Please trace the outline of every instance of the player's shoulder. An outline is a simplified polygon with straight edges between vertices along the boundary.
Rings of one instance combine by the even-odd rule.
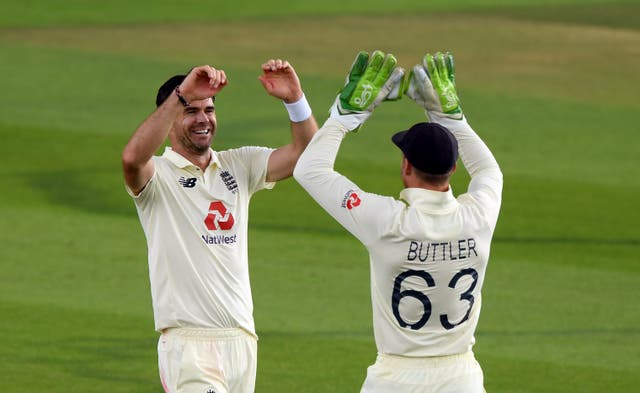
[[[222,166],[229,166],[238,165],[249,166],[254,165],[258,162],[266,161],[267,157],[276,149],[258,146],[241,146],[243,147],[232,148],[216,152],[217,157]]]
[[[153,156],[152,159],[154,166],[154,172],[165,172],[171,169],[171,167],[176,167],[172,163],[167,157],[163,156]]]
[[[269,152],[275,150],[275,149],[267,147],[250,145],[245,146],[235,147],[215,152],[220,156],[232,156],[249,154],[253,154],[265,152]]]

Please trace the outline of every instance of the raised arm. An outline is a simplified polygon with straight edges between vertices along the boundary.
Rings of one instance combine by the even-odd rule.
[[[464,166],[472,177],[467,191],[486,208],[486,215],[494,224],[497,217],[501,202],[503,178],[500,168],[495,158],[487,146],[473,129],[469,125],[462,111],[455,84],[455,68],[452,54],[439,52],[434,55],[426,54],[421,64],[414,66],[411,73],[407,95],[425,109],[427,117],[430,121],[436,122],[448,128],[454,135],[458,142],[458,151]]]
[[[392,211],[387,207],[394,202],[393,198],[382,197],[362,191],[350,180],[334,170],[334,163],[342,140],[348,133],[359,129],[376,108],[383,100],[397,98],[394,94],[399,94],[399,85],[403,78],[404,70],[398,66],[394,55],[386,55],[376,50],[371,56],[365,52],[359,53],[351,68],[346,84],[332,106],[330,116],[312,140],[302,155],[294,171],[294,177],[316,202],[344,227],[365,244],[377,235],[374,226],[370,221],[378,219],[381,212]]]
[[[298,159],[318,129],[316,121],[304,95],[299,79],[293,67],[286,61],[279,59],[270,59],[262,65],[263,74],[258,78],[268,94],[282,100],[289,113],[291,124],[291,142],[275,150],[269,158],[267,172],[267,182],[282,180],[291,176]]]
[[[215,95],[228,83],[224,71],[205,65],[193,69],[185,78],[176,91],[171,94],[136,130],[125,147],[122,154],[122,161],[125,183],[135,195],[139,194],[154,174],[154,167],[152,157],[165,141],[177,117],[187,107],[189,102],[209,98]]]

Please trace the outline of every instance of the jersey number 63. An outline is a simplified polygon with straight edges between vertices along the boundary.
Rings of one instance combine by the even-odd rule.
[[[413,330],[417,330],[421,328],[426,324],[430,317],[432,312],[432,307],[431,302],[427,295],[419,291],[410,289],[402,290],[401,287],[403,281],[409,277],[416,276],[422,278],[426,283],[428,287],[435,287],[436,284],[434,279],[428,272],[419,270],[408,270],[396,276],[392,297],[392,309],[395,317],[401,327],[409,327]],[[467,268],[460,271],[454,275],[448,284],[448,288],[455,288],[458,282],[462,277],[467,275],[471,276],[473,281],[467,290],[460,294],[460,300],[469,302],[468,308],[463,318],[458,323],[451,323],[447,314],[440,314],[440,323],[445,329],[449,330],[465,322],[468,318],[475,300],[474,296],[471,294],[477,284],[478,274],[476,270],[472,268]],[[400,302],[405,297],[411,297],[421,302],[424,308],[424,312],[420,320],[412,324],[405,321],[400,314],[399,306]]]

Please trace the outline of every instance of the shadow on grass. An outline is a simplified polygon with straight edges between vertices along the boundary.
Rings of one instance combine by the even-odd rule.
[[[131,217],[137,215],[132,199],[127,195],[121,172],[117,169],[110,168],[106,169],[90,168],[85,170],[69,169],[51,172],[40,172],[32,173],[26,176],[27,182],[30,187],[39,191],[53,204],[64,206],[77,210],[93,213]]]

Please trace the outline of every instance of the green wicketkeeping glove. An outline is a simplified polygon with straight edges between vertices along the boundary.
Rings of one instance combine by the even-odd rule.
[[[428,117],[430,112],[446,117],[457,120],[463,119],[463,114],[455,85],[455,72],[453,56],[450,52],[444,53],[437,52],[435,55],[427,54],[424,57],[422,63],[414,66],[409,77],[410,82],[406,94],[425,109]]]
[[[356,131],[366,120],[383,100],[395,100],[401,98],[403,90],[402,85],[405,70],[398,66],[396,58],[391,54],[385,54],[377,49],[369,56],[368,52],[363,51],[359,52],[348,74],[344,85],[330,110],[330,118],[336,119],[351,131]]]

